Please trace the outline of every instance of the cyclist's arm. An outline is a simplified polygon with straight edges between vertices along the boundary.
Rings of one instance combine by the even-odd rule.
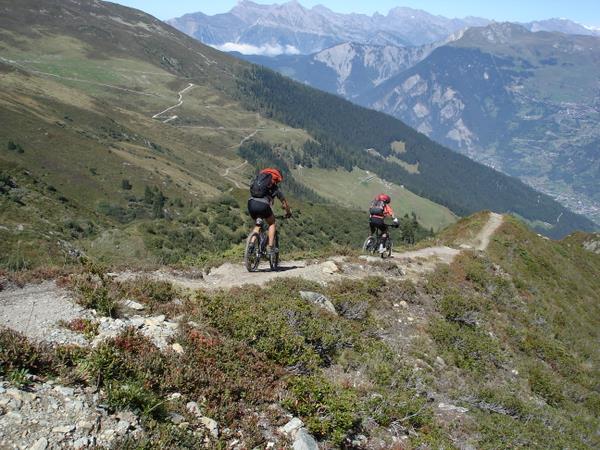
[[[287,216],[291,216],[291,209],[287,200],[281,189],[278,188],[276,192],[275,191],[275,195],[281,202],[282,206],[285,210]]]

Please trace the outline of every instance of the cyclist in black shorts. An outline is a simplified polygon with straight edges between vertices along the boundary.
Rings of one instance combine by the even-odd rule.
[[[284,179],[279,169],[267,168],[261,171],[252,183],[250,190],[251,196],[248,202],[248,210],[251,217],[256,221],[254,231],[259,234],[263,219],[269,224],[268,233],[268,240],[267,253],[270,255],[273,251],[276,229],[276,220],[272,208],[275,198],[278,198],[286,212],[286,217],[291,217],[292,213],[289,205],[283,193],[277,185]]]

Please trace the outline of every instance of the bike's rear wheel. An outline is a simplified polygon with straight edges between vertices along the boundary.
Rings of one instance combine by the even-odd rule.
[[[248,236],[244,256],[244,262],[246,269],[250,272],[256,271],[259,265],[260,261],[261,254],[260,249],[260,234],[253,232]]]
[[[274,245],[270,256],[269,257],[269,261],[271,270],[277,270],[279,266],[279,236],[277,232],[276,232]]]
[[[363,252],[368,253],[373,253],[375,250],[376,240],[373,236],[369,236],[365,241],[363,245]]]

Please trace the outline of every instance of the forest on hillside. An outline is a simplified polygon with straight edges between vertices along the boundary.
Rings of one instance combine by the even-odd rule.
[[[342,98],[304,86],[263,67],[254,66],[244,71],[238,82],[239,97],[248,108],[293,127],[306,129],[317,141],[304,144],[304,158],[321,168],[344,168],[349,171],[355,166],[375,172],[382,178],[404,186],[413,192],[446,206],[458,215],[466,215],[485,209],[514,213],[531,221],[542,221],[552,226],[538,230],[555,237],[561,237],[577,229],[588,231],[595,229],[592,222],[567,210],[551,198],[534,190],[518,180],[507,176],[442,147],[393,117],[352,104]],[[419,164],[419,173],[414,175],[398,164],[385,158],[392,154],[391,144],[397,141],[404,142],[405,152],[395,156],[410,164]],[[374,148],[379,155],[365,151]]]

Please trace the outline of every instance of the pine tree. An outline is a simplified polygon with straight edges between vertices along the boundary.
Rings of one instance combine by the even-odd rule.
[[[158,188],[154,194],[154,197],[152,205],[153,219],[164,218],[164,207],[166,198]]]

